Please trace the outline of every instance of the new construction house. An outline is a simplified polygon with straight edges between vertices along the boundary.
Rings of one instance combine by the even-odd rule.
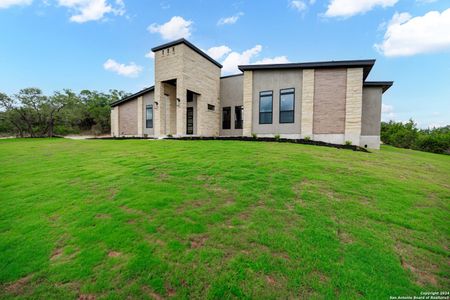
[[[359,60],[274,64],[244,65],[238,66],[241,74],[221,77],[222,65],[185,39],[181,39],[151,49],[155,54],[155,85],[145,89],[112,104],[111,117],[111,135],[116,136],[129,136],[161,138],[168,136],[251,136],[255,134],[260,137],[304,138],[338,144],[343,144],[348,141],[359,146],[378,149],[380,145],[380,131],[382,96],[393,82],[372,82],[366,80],[376,60]]]

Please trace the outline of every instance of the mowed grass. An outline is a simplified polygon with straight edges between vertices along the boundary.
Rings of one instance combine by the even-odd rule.
[[[421,291],[448,290],[450,286],[449,238],[450,234],[450,156],[432,154],[386,147],[371,154],[323,147],[292,144],[225,141],[68,140],[64,139],[0,140],[0,298],[83,299],[163,298],[258,299],[283,298],[364,298],[381,299],[401,295],[416,295]]]

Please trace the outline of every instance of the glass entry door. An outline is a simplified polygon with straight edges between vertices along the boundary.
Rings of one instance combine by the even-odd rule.
[[[186,130],[186,134],[191,135],[193,134],[194,128],[194,114],[193,107],[187,107],[187,117],[186,119],[187,123]]]

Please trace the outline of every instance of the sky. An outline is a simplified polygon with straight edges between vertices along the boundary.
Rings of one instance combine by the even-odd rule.
[[[239,73],[237,64],[303,62],[355,59],[377,59],[368,80],[393,80],[395,85],[383,96],[382,120],[406,121],[412,117],[421,128],[450,125],[450,0],[232,0],[228,1],[208,0],[0,0],[0,92],[13,94],[26,87],[38,87],[48,94],[64,89],[80,90],[87,89],[102,91],[117,89],[132,93],[154,84],[154,59],[150,48],[183,37],[195,44],[223,65],[222,75]]]

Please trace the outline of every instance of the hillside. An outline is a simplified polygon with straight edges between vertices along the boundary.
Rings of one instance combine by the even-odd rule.
[[[160,299],[168,297],[183,298],[379,298],[402,295],[418,295],[421,291],[448,290],[450,283],[449,241],[450,237],[450,156],[386,147],[370,153],[296,144],[217,141],[88,140],[80,141],[61,139],[0,140],[0,298],[18,297],[33,298],[141,298]]]

